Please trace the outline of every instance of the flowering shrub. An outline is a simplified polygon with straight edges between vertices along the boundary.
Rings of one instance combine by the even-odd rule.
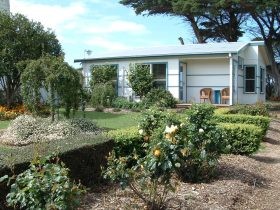
[[[178,171],[180,176],[184,179],[189,180],[194,182],[204,180],[209,178],[213,173],[218,159],[222,152],[223,152],[226,145],[225,144],[222,137],[221,131],[213,120],[214,110],[214,106],[207,104],[196,104],[191,107],[187,114],[188,125],[185,125],[182,129],[184,131],[179,138],[185,138],[185,140],[181,142],[181,152],[180,156],[182,163],[182,167]]]
[[[21,115],[11,122],[10,126],[8,127],[0,138],[0,142],[10,145],[16,145],[20,146],[29,144],[41,141],[47,141],[63,139],[63,138],[75,135],[86,132],[89,133],[95,133],[99,131],[95,124],[88,121],[82,119],[78,120],[70,120],[56,121],[52,123],[49,118],[45,118],[35,117],[27,115]]]
[[[0,106],[0,120],[9,120],[14,119],[18,116],[23,114],[26,113],[26,110],[24,106],[22,105],[18,105],[12,108],[9,108],[5,106]]]
[[[185,180],[197,181],[208,177],[213,170],[218,158],[222,151],[223,146],[220,133],[214,122],[211,121],[214,111],[214,107],[205,104],[201,105],[194,105],[188,113],[187,117],[182,123],[174,113],[169,113],[154,109],[152,109],[144,113],[139,124],[139,134],[142,138],[143,144],[137,149],[145,153],[140,157],[138,151],[127,153],[122,156],[118,156],[115,151],[108,157],[108,167],[104,172],[104,176],[114,181],[119,181],[122,187],[129,186],[146,204],[149,209],[162,209],[166,207],[166,198],[168,193],[176,188],[171,179],[172,175],[176,173]]]

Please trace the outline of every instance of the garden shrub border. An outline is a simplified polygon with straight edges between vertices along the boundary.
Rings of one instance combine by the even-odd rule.
[[[220,123],[216,126],[222,130],[223,139],[224,139],[227,145],[225,153],[247,155],[253,154],[254,152],[258,151],[261,142],[263,138],[263,132],[261,128],[255,125],[250,124],[234,123]]]
[[[262,137],[264,137],[269,127],[270,122],[270,118],[269,117],[259,116],[253,116],[241,114],[218,114],[214,115],[214,119],[215,119],[217,123],[225,123],[250,124],[260,127],[262,130]]]

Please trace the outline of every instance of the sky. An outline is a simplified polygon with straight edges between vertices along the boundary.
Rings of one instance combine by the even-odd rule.
[[[132,48],[168,45],[180,45],[178,37],[183,37],[185,43],[192,43],[194,39],[190,27],[181,19],[177,17],[161,16],[148,16],[136,15],[133,9],[119,4],[119,0],[28,0],[10,0],[11,13],[19,13],[23,14],[33,21],[41,22],[46,28],[50,28],[56,35],[62,46],[65,56],[65,60],[71,65],[76,68],[80,67],[80,63],[74,63],[74,59],[81,59],[91,57],[85,51],[91,50],[91,55],[105,53],[114,50],[123,50]]]

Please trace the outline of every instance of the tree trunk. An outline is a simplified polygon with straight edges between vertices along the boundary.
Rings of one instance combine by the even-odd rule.
[[[194,16],[188,15],[186,15],[187,21],[189,21],[190,22],[194,33],[198,43],[204,43],[206,42],[205,38],[201,33],[201,31],[198,26]]]
[[[269,57],[271,61],[271,72],[275,80],[274,94],[276,97],[280,97],[280,75],[279,70],[277,66],[277,64],[275,60],[274,54],[272,41],[266,39],[265,42],[265,44],[267,48],[267,52]]]

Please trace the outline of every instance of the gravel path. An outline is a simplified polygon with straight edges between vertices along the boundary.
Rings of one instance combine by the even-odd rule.
[[[181,182],[176,193],[170,195],[170,199],[168,203],[168,209],[213,209],[217,210],[224,209],[248,209],[271,210],[280,210],[280,121],[275,119],[271,123],[265,139],[262,145],[262,149],[256,154],[249,157],[236,155],[226,155],[220,158],[218,169],[218,176],[209,183],[191,184]],[[87,194],[84,199],[84,203],[81,209],[93,209],[97,210],[106,209],[144,209],[144,204],[135,198],[133,194],[128,190],[123,191],[116,187],[108,186],[97,189],[93,192]]]

